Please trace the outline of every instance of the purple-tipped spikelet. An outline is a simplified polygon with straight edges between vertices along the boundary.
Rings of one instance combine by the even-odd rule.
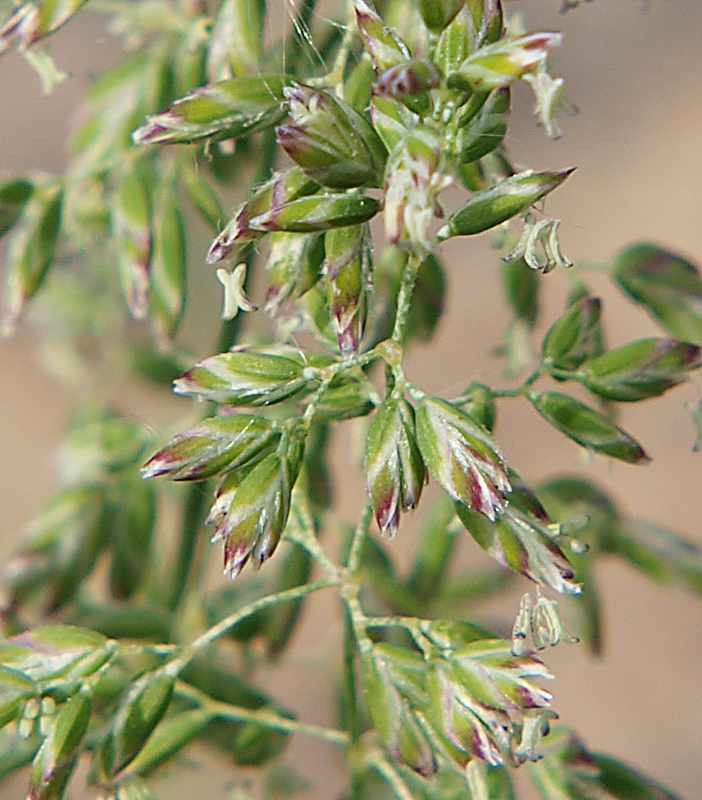
[[[0,27],[0,54],[10,47],[11,43],[16,42],[21,49],[25,49],[53,33],[65,24],[88,0],[64,0],[60,2],[26,2],[18,3],[9,17]]]
[[[233,78],[197,88],[174,103],[162,113],[149,117],[146,123],[132,134],[136,145],[189,143],[206,138],[214,140],[243,136],[271,127],[284,118],[285,112],[283,89],[287,82],[286,76],[274,75],[260,75]]]
[[[526,34],[515,38],[502,39],[492,44],[486,44],[470,55],[448,78],[449,86],[476,92],[486,92],[505,87],[544,66],[550,48],[560,45],[562,40],[561,34],[548,32]]]
[[[277,141],[293,160],[315,181],[331,188],[340,189],[367,186],[380,186],[386,157],[384,145],[367,119],[352,107],[330,92],[301,85],[285,88],[285,96],[289,106],[291,121],[277,128]]]
[[[416,440],[414,410],[405,400],[388,400],[376,412],[368,432],[366,447],[366,479],[368,492],[373,504],[376,521],[381,532],[391,537],[397,533],[401,513],[416,508],[426,481],[426,470]]]
[[[235,248],[247,242],[260,238],[262,232],[253,230],[249,224],[251,219],[280,208],[286,203],[314,192],[319,187],[300,167],[296,166],[275,174],[267,181],[258,187],[247,201],[242,204],[235,215],[213,241],[208,251],[206,260],[210,264],[216,264],[229,257]]]
[[[236,578],[250,560],[259,568],[275,551],[285,528],[290,511],[291,495],[302,463],[303,443],[299,440],[290,441],[284,439],[277,451],[263,458],[256,466],[241,477],[225,481],[226,485],[221,488],[208,521],[216,526],[212,541],[222,541],[224,546],[224,571],[231,579]]]
[[[417,435],[419,447],[430,474],[454,500],[492,520],[507,508],[507,498],[511,488],[503,458],[488,431],[467,414],[448,402],[435,397],[422,398],[417,410]]]
[[[372,261],[370,246],[370,234],[366,224],[335,229],[325,234],[325,253],[324,276],[328,306],[341,354],[347,356],[357,352],[364,332],[367,314],[368,297],[371,285]]]
[[[285,356],[239,348],[229,352],[210,357],[197,364],[174,382],[174,391],[178,394],[193,396],[219,403],[234,405],[268,405],[282,401],[302,390],[313,376],[309,376],[301,363]]]
[[[274,447],[277,440],[275,428],[269,420],[263,417],[242,414],[223,417],[213,417],[205,420],[196,427],[177,435],[162,449],[150,458],[141,470],[144,479],[164,476],[177,481],[203,480],[227,470],[233,470],[250,462],[262,453]]]

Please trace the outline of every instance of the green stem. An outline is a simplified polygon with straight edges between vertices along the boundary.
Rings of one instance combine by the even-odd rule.
[[[354,532],[349,552],[347,563],[347,568],[350,575],[355,576],[359,569],[364,543],[369,530],[372,517],[372,507],[370,503],[367,503],[364,509],[360,520]]]
[[[511,389],[496,389],[490,388],[490,392],[494,398],[514,398],[528,395],[529,388],[542,377],[544,371],[540,368],[534,371],[525,379],[523,383],[518,386]],[[468,397],[464,395],[456,399],[454,402],[460,404],[467,401]],[[566,377],[573,378],[573,373],[565,373]],[[559,371],[551,369],[550,372],[555,375]]]
[[[344,585],[342,591],[342,596],[352,620],[354,633],[359,648],[362,653],[368,653],[372,648],[372,640],[367,636],[366,625],[366,617],[361,607],[359,596],[360,592],[360,585],[356,582],[351,582]]]
[[[303,418],[303,424],[306,431],[309,431],[318,407],[335,376],[334,374],[328,374],[321,380],[320,384],[305,410]]]
[[[390,616],[384,617],[380,616],[364,617],[364,625],[367,627],[402,627],[408,629],[417,629],[422,620],[416,617],[398,616]]]
[[[348,606],[344,611],[344,681],[348,704],[349,722],[348,727],[352,742],[358,741],[361,732],[358,714],[358,697],[356,681],[356,663],[355,656],[356,652],[353,622]]]
[[[540,367],[535,370],[532,373],[524,382],[524,387],[527,388],[531,386],[541,378],[543,373],[541,367]]]
[[[562,369],[554,367],[549,367],[548,371],[552,377],[559,378],[563,380],[578,380],[579,376],[582,376],[582,373],[580,373],[576,370],[570,370]]]
[[[409,633],[420,650],[425,650],[427,643],[422,634],[422,625],[427,621],[416,617],[401,616],[393,617],[370,617],[365,616],[359,621],[363,626],[364,630],[373,627],[401,627]]]
[[[358,705],[358,693],[356,669],[356,639],[354,631],[354,624],[349,607],[347,606],[343,609],[344,619],[344,670],[343,676],[348,718],[348,730],[352,746],[359,742],[362,731]],[[362,788],[362,773],[355,758],[348,758],[348,764],[350,771],[350,800],[360,800]]]
[[[306,511],[293,499],[291,515],[285,535],[287,539],[294,542],[304,548],[332,579],[340,580],[340,572],[338,568],[322,548],[316,536],[312,519]]]
[[[186,664],[244,619],[258,612],[281,603],[293,601],[320,590],[340,585],[338,579],[320,579],[285,591],[265,596],[234,612],[206,631],[189,645],[171,664],[175,664],[179,669],[184,668]]]
[[[355,13],[353,4],[348,3],[348,18],[343,37],[331,72],[327,77],[329,83],[335,87],[338,95],[342,96],[343,92],[344,78],[349,56],[351,52],[356,33]]]
[[[382,755],[378,754],[369,760],[369,765],[378,771],[378,772],[390,787],[393,790],[396,800],[413,800],[412,795],[403,782],[401,777],[394,767]]]
[[[358,694],[356,674],[356,661],[357,641],[362,650],[369,645],[364,627],[360,624],[360,619],[364,616],[359,602],[360,584],[357,580],[363,546],[372,516],[372,506],[367,503],[352,537],[346,560],[346,568],[348,579],[342,590],[344,622],[344,682],[349,716],[348,727],[352,744],[359,742],[361,731],[361,727],[358,711]],[[361,786],[359,770],[351,759],[351,796],[353,800],[360,796]]]
[[[326,378],[332,379],[341,373],[349,371],[353,369],[362,369],[377,360],[386,357],[381,346],[345,359],[320,370],[320,373]]]
[[[205,694],[185,683],[179,682],[176,689],[177,694],[181,697],[189,699],[205,710],[210,712],[218,718],[239,721],[252,722],[271,729],[287,733],[300,733],[342,746],[348,746],[349,738],[345,732],[286,718],[265,709],[252,710],[214,700]]]
[[[359,573],[364,543],[369,530],[372,517],[372,507],[369,502],[365,507],[360,520],[353,534],[346,564],[347,580],[342,587],[342,597],[345,603],[356,639],[361,652],[366,652],[373,646],[367,635],[364,622],[366,618],[360,604],[360,586]]]
[[[392,336],[392,341],[396,342],[398,345],[402,345],[404,339],[418,273],[421,264],[421,260],[416,254],[412,254],[408,259],[404,268],[397,300],[397,307],[396,314]]]

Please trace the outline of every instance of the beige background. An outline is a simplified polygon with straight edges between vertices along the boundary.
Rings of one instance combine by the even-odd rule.
[[[530,28],[563,29],[567,38],[557,61],[580,115],[564,121],[565,138],[547,143],[527,112],[531,101],[524,93],[509,144],[517,164],[536,167],[578,165],[578,172],[549,203],[549,212],[561,217],[565,252],[575,260],[605,260],[631,239],[650,238],[700,260],[700,103],[702,5],[696,0],[597,0],[564,17],[557,15],[559,0],[512,3],[526,12]],[[608,563],[598,570],[605,603],[606,651],[602,661],[594,661],[580,648],[560,648],[547,657],[556,675],[557,706],[565,722],[576,727],[592,745],[639,764],[687,798],[699,798],[702,764],[699,662],[702,601],[682,591],[658,587],[618,563]],[[702,457],[691,453],[693,430],[684,405],[700,397],[700,379],[663,399],[623,410],[622,424],[643,441],[654,460],[649,467],[631,467],[598,459],[586,464],[577,450],[518,402],[504,407],[497,434],[512,464],[534,481],[559,470],[582,469],[612,490],[630,513],[669,526],[702,543],[702,514],[699,509]],[[21,526],[54,486],[53,457],[68,413],[80,393],[60,386],[43,371],[35,355],[35,340],[29,325],[14,340],[0,344],[2,370],[0,490],[2,554],[9,552]],[[0,175],[31,170],[59,170],[64,162],[64,140],[78,101],[89,82],[89,71],[112,61],[115,52],[96,21],[88,19],[68,27],[51,45],[59,64],[75,74],[49,98],[42,97],[36,78],[14,54],[0,63]],[[452,394],[474,377],[500,383],[499,366],[489,354],[504,330],[497,260],[483,239],[450,243],[446,248],[450,285],[448,312],[433,348],[417,348],[408,361],[409,376],[428,390]],[[332,691],[330,658],[337,652],[338,616],[330,594],[316,598],[295,642],[291,669],[274,681],[276,693],[310,721],[331,722]],[[297,737],[286,756],[317,774],[320,785],[309,797],[333,798],[343,782],[342,763],[329,747]],[[609,340],[614,344],[656,332],[648,318],[616,294],[601,275],[590,282],[605,300]],[[185,403],[143,389],[131,390],[122,406],[151,426],[163,431],[186,411]],[[163,797],[190,796],[207,781],[211,797],[225,797],[225,787],[243,776],[213,768],[204,773],[187,769],[173,771]],[[362,500],[357,467],[344,440],[337,448],[336,472],[345,479],[342,506],[350,519]],[[547,276],[543,319],[552,320],[562,306],[565,284],[562,274]],[[190,269],[203,295],[217,302],[213,276],[198,262],[205,242],[198,242]],[[506,624],[515,611],[516,596],[491,604],[491,617]],[[409,525],[393,546],[405,561],[414,541]],[[488,563],[466,537],[461,556],[474,564]],[[191,336],[191,345],[204,355],[208,346]],[[101,393],[122,387],[107,381]],[[22,796],[16,784],[4,796]]]

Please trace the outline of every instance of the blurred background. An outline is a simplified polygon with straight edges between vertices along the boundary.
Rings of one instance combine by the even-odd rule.
[[[530,29],[559,29],[566,34],[554,71],[566,78],[568,95],[580,113],[563,121],[564,138],[550,143],[533,121],[529,93],[520,92],[508,150],[517,166],[542,168],[577,165],[578,171],[548,203],[548,213],[561,218],[564,252],[575,261],[604,262],[630,241],[649,239],[702,262],[699,191],[702,114],[699,101],[702,6],[698,0],[595,0],[566,15],[559,15],[560,0],[528,0],[509,4],[524,15]],[[702,768],[700,682],[702,602],[681,590],[658,586],[617,561],[598,568],[606,623],[604,656],[596,661],[581,647],[558,647],[546,659],[557,677],[554,688],[562,721],[576,729],[592,747],[633,762],[687,798],[699,797]],[[597,458],[590,460],[519,401],[504,401],[496,434],[510,462],[533,483],[555,473],[580,469],[611,492],[628,513],[683,533],[702,545],[702,455],[690,452],[695,433],[685,405],[699,400],[702,384],[696,377],[685,387],[657,400],[622,409],[621,424],[642,442],[654,461],[641,468]],[[9,554],[26,521],[55,487],[54,456],[70,411],[87,394],[80,382],[67,386],[46,369],[52,349],[38,348],[38,331],[29,322],[10,340],[0,342],[2,374],[0,489],[0,555]],[[100,18],[85,13],[51,40],[50,50],[60,67],[72,75],[50,97],[43,96],[36,76],[16,54],[7,55],[0,64],[0,177],[34,170],[60,172],[66,162],[65,141],[92,75],[115,61],[119,52]],[[472,378],[503,386],[502,364],[491,353],[504,337],[507,318],[501,292],[498,258],[486,237],[449,242],[445,251],[449,285],[447,311],[434,343],[414,348],[406,368],[411,380],[427,390],[448,396],[458,393]],[[339,650],[339,615],[330,594],[312,598],[284,670],[272,668],[264,678],[272,692],[310,722],[334,723],[334,678]],[[120,409],[164,436],[189,412],[188,402],[106,373],[89,393],[116,401]],[[197,295],[183,336],[197,356],[209,355],[220,299],[217,282],[204,263],[205,231],[196,228],[189,265],[191,286]],[[342,764],[333,748],[296,736],[283,758],[315,778],[308,798],[334,798],[344,782]],[[247,776],[195,755],[190,764],[166,774],[162,797],[189,797],[206,786],[210,797],[222,797]],[[610,345],[658,333],[650,319],[616,292],[604,274],[584,274],[593,292],[603,298]],[[344,517],[352,521],[363,497],[353,445],[345,433],[335,441],[335,474],[344,484],[337,496]],[[544,278],[544,304],[536,339],[561,312],[567,288],[563,274],[557,271]],[[513,592],[478,610],[480,619],[509,626],[526,583],[518,581]],[[408,523],[392,546],[401,563],[414,548],[414,528]],[[460,559],[477,567],[490,561],[466,535]],[[20,784],[13,784],[5,797],[21,796]],[[286,6],[293,0],[270,0],[269,7]]]

